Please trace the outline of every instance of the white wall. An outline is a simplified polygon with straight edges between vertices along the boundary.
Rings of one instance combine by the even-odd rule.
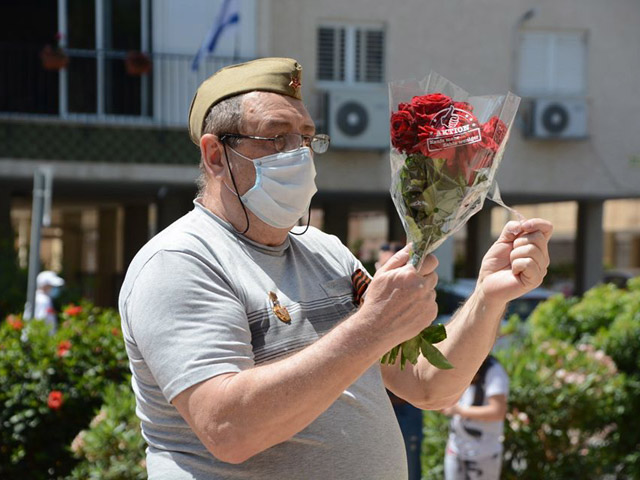
[[[432,69],[474,94],[506,92],[514,86],[518,21],[534,5],[538,11],[523,27],[537,29],[577,29],[588,33],[587,69],[587,99],[590,109],[590,139],[577,141],[546,141],[525,139],[518,128],[514,131],[498,176],[501,190],[505,196],[536,195],[542,198],[629,197],[640,195],[640,167],[632,160],[640,155],[640,138],[638,134],[640,111],[640,5],[637,0],[536,0],[449,0],[445,2],[366,0],[271,0],[270,55],[296,57],[304,66],[303,95],[312,112],[316,108],[318,87],[314,86],[317,26],[324,21],[384,23],[387,35],[386,58],[386,81],[424,77]],[[318,185],[322,191],[385,191],[389,184],[388,154],[365,151],[329,151],[318,164]]]
[[[192,61],[217,20],[223,0],[154,0],[152,4],[152,45],[154,53],[171,55],[157,55],[154,64],[154,118],[165,125],[176,126],[186,126],[189,106],[194,93],[200,83],[217,70],[226,64],[235,63],[234,57],[242,59],[254,58],[256,50],[256,0],[234,0],[230,2],[231,8],[238,7],[240,19],[239,24],[227,28],[222,34],[212,55],[201,61],[199,70],[192,71]]]

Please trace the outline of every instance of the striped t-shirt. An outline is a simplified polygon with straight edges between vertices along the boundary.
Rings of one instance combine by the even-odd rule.
[[[129,267],[120,295],[120,308],[124,338],[133,376],[132,383],[143,433],[148,444],[147,465],[150,479],[317,479],[338,478],[361,479],[401,479],[407,477],[405,453],[402,437],[384,387],[379,366],[374,365],[343,393],[334,404],[311,424],[288,441],[276,445],[238,465],[221,462],[209,453],[170,402],[188,387],[220,374],[240,371],[283,358],[313,343],[356,309],[352,276],[362,265],[337,238],[311,227],[303,236],[290,235],[282,245],[272,247],[261,245],[240,235],[196,200],[194,209],[155,237],[142,248]]]

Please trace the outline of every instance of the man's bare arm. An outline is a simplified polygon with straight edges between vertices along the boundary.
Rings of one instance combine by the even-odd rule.
[[[467,387],[494,344],[502,316],[508,302],[539,286],[542,282],[549,264],[548,243],[553,229],[550,222],[540,219],[532,219],[522,222],[508,222],[498,239],[489,250],[483,259],[475,292],[447,325],[447,339],[437,345],[454,366],[454,370],[438,370],[421,356],[415,366],[400,370],[399,366],[384,366],[382,370],[386,385],[392,392],[423,409],[440,409],[454,404]]]
[[[441,370],[430,364],[424,357],[420,356],[415,366],[407,365],[404,371],[399,369],[399,365],[382,365],[382,372],[387,388],[397,395],[405,399],[419,408],[431,410],[445,408],[455,404],[464,391],[469,385],[475,374],[493,346],[506,305],[504,302],[490,302],[477,289],[446,326],[447,339],[436,345],[453,365],[453,370]]]

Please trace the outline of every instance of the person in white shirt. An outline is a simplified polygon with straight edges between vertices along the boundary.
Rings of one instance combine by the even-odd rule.
[[[507,401],[509,389],[509,377],[502,366],[493,356],[488,356],[469,386],[456,405],[441,411],[446,415],[452,417],[450,424],[450,431],[445,454],[445,480],[499,480],[502,464],[504,419],[507,411]]]
[[[36,282],[37,287],[35,301],[35,309],[33,319],[42,319],[48,324],[54,333],[57,329],[57,316],[52,299],[56,297],[60,288],[65,284],[64,280],[52,271],[43,271],[38,274]]]

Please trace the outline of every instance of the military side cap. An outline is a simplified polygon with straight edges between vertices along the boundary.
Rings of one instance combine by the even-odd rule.
[[[296,60],[288,58],[263,58],[243,63],[225,67],[218,71],[202,83],[197,90],[191,103],[189,115],[189,133],[193,142],[198,146],[201,136],[205,118],[212,106],[229,97],[253,91],[264,91],[277,93],[301,99],[301,83],[302,67]]]

